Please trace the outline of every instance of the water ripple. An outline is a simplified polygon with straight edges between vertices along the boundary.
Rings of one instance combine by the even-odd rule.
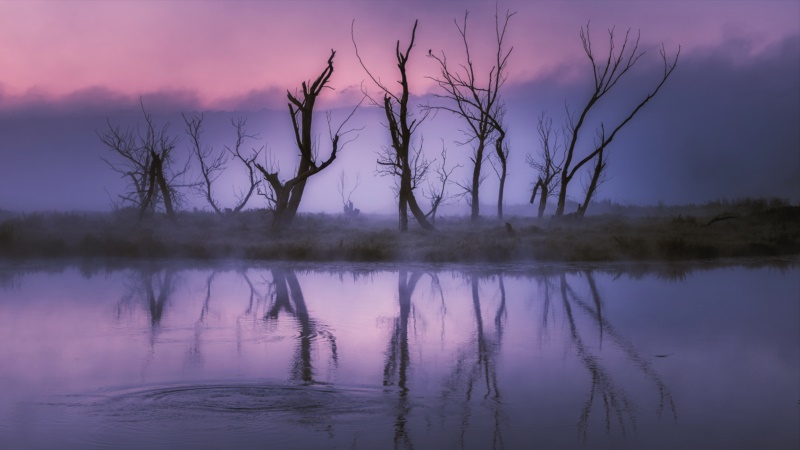
[[[272,444],[300,442],[312,437],[330,439],[335,435],[351,435],[379,416],[385,417],[388,406],[380,390],[368,388],[342,388],[326,385],[214,382],[212,383],[163,385],[145,388],[121,389],[89,395],[61,396],[58,401],[41,403],[37,407],[51,411],[49,418],[38,426],[42,429],[62,430],[67,439],[82,447],[135,446],[167,447],[178,444],[199,447],[219,445],[221,439],[227,442],[251,443],[270,435]],[[91,429],[90,433],[76,431]]]

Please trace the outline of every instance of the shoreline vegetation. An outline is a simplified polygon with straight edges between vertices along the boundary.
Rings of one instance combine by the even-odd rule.
[[[200,211],[180,213],[174,221],[159,214],[139,221],[135,210],[102,213],[58,212],[19,214],[0,212],[0,260],[11,260],[80,258],[85,259],[144,259],[333,262],[402,262],[447,263],[666,261],[670,262],[762,257],[793,256],[800,254],[800,207],[781,200],[748,199],[732,202],[714,202],[703,205],[642,207],[607,206],[604,213],[579,219],[568,216],[560,218],[509,217],[503,222],[487,218],[473,225],[467,217],[440,217],[436,223],[438,231],[430,232],[414,227],[404,234],[396,229],[396,220],[390,216],[372,216],[346,217],[340,214],[304,214],[288,229],[278,232],[270,230],[270,212],[263,210],[243,211],[233,217]]]

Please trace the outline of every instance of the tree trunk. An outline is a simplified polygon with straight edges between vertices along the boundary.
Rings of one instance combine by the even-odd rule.
[[[501,161],[501,174],[498,195],[497,216],[498,220],[503,221],[503,207],[504,189],[504,185],[506,180],[507,170],[506,161]]]
[[[538,218],[542,218],[545,210],[548,196],[549,193],[546,187],[543,187],[540,196],[538,211],[538,215],[537,216]]]
[[[471,195],[471,222],[474,223],[478,221],[480,217],[479,204],[479,193],[480,177],[482,166],[483,155],[485,144],[484,142],[479,142],[476,152],[475,162],[473,172]]]
[[[156,173],[157,169],[155,160],[151,161],[148,173],[149,173],[149,178],[147,191],[144,196],[144,200],[142,202],[140,206],[140,219],[142,219],[147,209],[153,201],[153,197],[155,189],[155,183]]]
[[[407,194],[402,189],[399,193],[398,211],[399,213],[399,231],[408,231],[408,205]]]
[[[273,186],[276,198],[273,213],[273,218],[271,226],[272,230],[280,230],[290,223],[292,219],[288,218],[289,204],[290,204],[289,197],[291,194],[291,189],[283,188],[277,188]]]
[[[163,197],[166,213],[169,218],[175,220],[175,214],[173,206],[172,197],[165,179],[161,165],[162,160],[159,157],[158,161],[157,174],[157,181],[161,192]]]
[[[504,189],[507,173],[507,157],[508,153],[505,152],[503,147],[506,135],[505,131],[499,123],[495,126],[498,136],[495,142],[495,151],[498,159],[501,165],[501,171],[499,183],[497,211],[497,218],[499,221],[503,221],[503,207]]]
[[[577,216],[583,218],[588,205],[595,193],[597,188],[600,177],[606,165],[603,159],[603,149],[597,155],[597,160],[590,183],[587,189],[583,204],[578,206]]]
[[[413,215],[423,229],[428,230],[435,230],[435,228],[427,219],[425,214],[422,210],[418,205],[412,191],[412,193],[408,196],[408,205]]]
[[[297,213],[305,188],[307,179],[303,179],[296,184],[292,189],[289,197],[285,215],[286,213],[286,222],[287,224],[293,220]],[[310,162],[304,157],[302,157],[298,169],[297,174],[298,176],[308,171],[311,167]]]
[[[564,213],[566,197],[566,187],[569,180],[562,178],[561,187],[559,194],[557,206],[555,214],[556,217],[561,217]]]

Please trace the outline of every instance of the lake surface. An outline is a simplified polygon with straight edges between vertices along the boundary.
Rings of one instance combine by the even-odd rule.
[[[693,270],[628,271],[616,266],[441,266],[177,264],[133,263],[116,268],[38,263],[6,265],[0,268],[0,448],[479,448],[798,448],[800,444],[800,268],[793,264],[758,266],[700,266]]]

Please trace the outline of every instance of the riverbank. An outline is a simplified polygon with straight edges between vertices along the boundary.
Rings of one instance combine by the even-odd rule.
[[[441,218],[437,222],[438,232],[426,232],[412,225],[408,233],[396,231],[396,219],[389,217],[360,217],[349,219],[336,215],[313,214],[299,217],[291,228],[278,233],[268,230],[269,212],[248,211],[233,217],[222,217],[202,212],[183,212],[174,222],[159,216],[140,221],[132,213],[39,213],[16,216],[0,221],[0,258],[11,259],[52,258],[217,259],[374,262],[426,262],[449,263],[545,261],[588,262],[611,261],[678,261],[800,255],[800,206],[782,206],[762,208],[732,208],[693,215],[621,216],[600,215],[583,218],[508,218],[503,222],[487,218],[473,225],[464,217]]]

